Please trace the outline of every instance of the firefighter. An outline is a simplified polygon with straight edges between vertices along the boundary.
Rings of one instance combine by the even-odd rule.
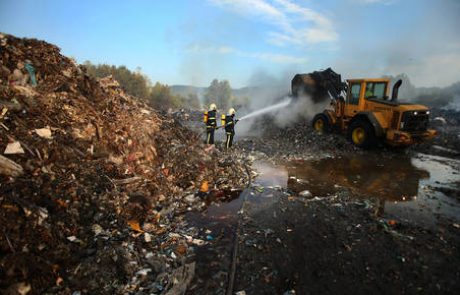
[[[222,126],[225,126],[226,136],[226,147],[227,151],[230,147],[232,147],[235,131],[234,130],[235,124],[239,121],[234,119],[236,113],[234,108],[230,108],[227,115],[222,115],[221,120],[222,118]]]
[[[207,134],[206,141],[207,144],[214,144],[214,134],[215,130],[217,127],[217,118],[216,120],[217,112],[217,108],[216,104],[212,103],[209,107],[209,111],[205,111],[203,120],[206,125],[206,130]]]

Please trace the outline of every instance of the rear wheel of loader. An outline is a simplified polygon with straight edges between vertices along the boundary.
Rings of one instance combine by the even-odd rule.
[[[374,128],[370,123],[362,119],[352,122],[348,128],[348,137],[351,142],[356,146],[362,148],[368,149],[373,147],[376,145],[377,141],[375,134]]]
[[[312,122],[312,126],[316,132],[321,134],[329,132],[330,126],[327,116],[324,114],[317,114],[314,118]]]

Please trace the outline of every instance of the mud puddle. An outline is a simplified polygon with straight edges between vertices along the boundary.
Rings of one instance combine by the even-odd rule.
[[[379,204],[378,215],[395,218],[426,225],[434,225],[439,217],[445,217],[458,221],[460,220],[460,204],[458,196],[460,188],[460,161],[453,159],[421,154],[411,157],[403,155],[389,157],[383,156],[353,155],[347,157],[329,158],[318,160],[289,162],[284,165],[276,167],[267,168],[265,164],[258,164],[257,168],[263,174],[265,179],[283,186],[295,193],[299,193],[307,190],[311,193],[311,197],[323,197],[338,194],[346,189],[353,197],[376,200]],[[269,180],[274,177],[276,181]]]
[[[251,186],[244,190],[233,190],[224,192],[217,194],[210,193],[204,200],[208,206],[204,212],[188,212],[185,217],[188,227],[192,227],[197,228],[201,238],[207,241],[206,245],[196,248],[195,252],[196,272],[190,288],[187,290],[187,294],[203,294],[204,290],[217,294],[226,294],[228,285],[238,224],[244,203],[258,203],[257,210],[261,210],[278,200],[274,193],[276,187],[285,187],[288,176],[287,171],[263,162],[256,162],[255,167],[265,172],[255,179]],[[254,192],[261,189],[263,190],[262,197],[257,197]]]
[[[185,219],[189,228],[196,228],[199,238],[207,242],[205,245],[196,247],[194,251],[195,255],[194,260],[196,263],[195,275],[191,284],[187,291],[187,294],[203,294],[203,290],[211,291],[215,294],[225,294],[228,284],[229,271],[231,268],[233,248],[238,220],[239,216],[238,212],[242,207],[244,196],[246,192],[239,190],[232,190],[218,193],[212,192],[202,200],[208,204],[208,206],[205,212],[190,212],[186,214]]]

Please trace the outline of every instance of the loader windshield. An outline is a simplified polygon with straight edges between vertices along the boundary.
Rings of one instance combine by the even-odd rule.
[[[366,83],[366,87],[365,98],[368,99],[385,99],[386,90],[387,84],[387,82],[368,82]]]

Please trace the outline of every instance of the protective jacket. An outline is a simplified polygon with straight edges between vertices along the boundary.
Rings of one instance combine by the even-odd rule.
[[[234,115],[226,115],[225,118],[226,119],[222,122],[225,127],[225,129],[226,133],[230,133],[234,134],[234,128],[235,124]]]
[[[206,125],[206,134],[207,132],[206,139],[206,143],[209,144],[214,144],[214,135],[215,129],[217,129],[216,111],[214,110],[210,110],[212,111],[206,111],[203,118],[204,122]]]
[[[231,148],[233,144],[233,140],[235,133],[235,125],[237,121],[235,120],[234,119],[235,114],[231,115],[227,114],[226,116],[224,115],[222,115],[222,126],[226,127],[225,128],[226,134],[226,149],[227,149]]]
[[[208,129],[215,129],[217,126],[216,111],[212,110],[212,111],[205,112],[204,117],[204,122],[205,122]]]

